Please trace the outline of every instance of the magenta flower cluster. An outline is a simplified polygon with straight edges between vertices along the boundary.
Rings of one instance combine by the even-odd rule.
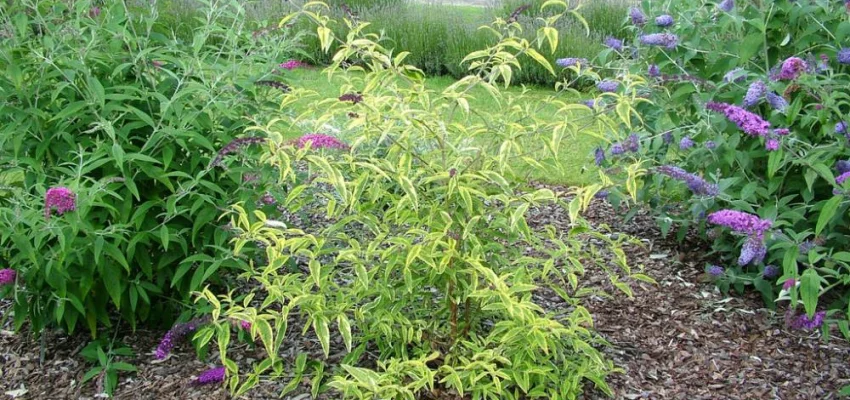
[[[289,60],[285,62],[280,64],[279,67],[283,69],[290,70],[290,71],[304,66],[307,65],[297,60]]]
[[[197,329],[206,324],[207,320],[203,318],[199,318],[188,322],[175,324],[164,336],[161,340],[156,350],[155,355],[156,359],[161,360],[165,359],[170,353],[178,342],[184,339],[190,334],[194,333]]]
[[[51,187],[45,194],[45,203],[44,210],[45,218],[49,219],[55,210],[56,215],[61,215],[76,209],[76,195],[68,187]]]
[[[759,116],[740,107],[730,104],[715,102],[710,102],[706,104],[706,109],[724,114],[728,120],[735,123],[739,129],[751,136],[766,136],[769,132],[770,124]]]
[[[348,149],[349,146],[335,137],[328,135],[316,133],[313,133],[304,135],[297,139],[295,144],[297,148],[303,148],[309,144],[313,149],[322,148],[342,150]]]
[[[0,269],[0,286],[8,285],[14,283],[17,274],[15,270],[6,268],[8,269]]]

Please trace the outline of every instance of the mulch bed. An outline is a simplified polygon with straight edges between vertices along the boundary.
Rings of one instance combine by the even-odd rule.
[[[614,346],[603,350],[625,373],[611,375],[608,381],[617,399],[812,399],[835,398],[837,390],[850,382],[850,344],[836,337],[825,343],[817,333],[788,330],[784,325],[782,304],[778,313],[765,309],[760,297],[754,294],[732,297],[722,295],[704,277],[707,250],[699,243],[691,240],[681,244],[670,238],[663,238],[649,215],[642,213],[626,224],[607,203],[598,200],[585,215],[595,225],[609,225],[611,232],[623,232],[641,239],[643,246],[630,246],[627,251],[632,267],[644,266],[645,273],[657,280],[658,286],[633,282],[634,299],[617,293],[613,298],[593,297],[584,302],[594,317],[597,330]],[[8,398],[43,399],[91,399],[99,397],[94,383],[79,384],[89,367],[78,354],[89,338],[83,333],[70,337],[47,332],[43,364],[39,359],[41,345],[26,334],[14,334],[7,323],[0,332],[0,394]],[[153,353],[163,332],[138,331],[124,334],[119,339],[134,350],[136,358],[128,360],[139,368],[138,374],[122,374],[115,398],[124,399],[229,399],[226,389],[218,386],[192,386],[191,379],[214,365],[198,361],[190,346],[178,346],[170,357],[161,362],[154,361]],[[283,347],[294,358],[298,352],[321,353],[318,344],[309,337],[301,337],[296,321],[291,321],[290,334]],[[567,225],[567,212],[555,206],[531,211],[530,218],[537,224]],[[287,382],[262,382],[245,398],[257,399],[278,398],[279,389]],[[245,346],[230,351],[245,366],[262,357],[262,350]],[[612,291],[605,275],[590,272],[584,281]],[[283,398],[309,400],[309,379],[305,379],[300,388]],[[332,345],[331,358],[338,358],[345,350],[337,339]],[[585,397],[589,399],[607,398],[589,385]],[[0,309],[4,314],[8,307],[5,303]],[[209,359],[216,360],[218,355],[213,352]],[[333,392],[321,397],[332,398]]]

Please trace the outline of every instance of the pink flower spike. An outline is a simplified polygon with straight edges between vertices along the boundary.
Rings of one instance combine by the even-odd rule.
[[[300,67],[303,67],[305,64],[297,60],[289,60],[285,62],[280,64],[279,67],[290,71]]]
[[[312,149],[317,149],[325,148],[330,149],[345,150],[349,148],[347,144],[332,136],[318,133],[312,133],[301,136],[297,139],[295,144],[297,148],[304,148],[309,142]]]
[[[783,290],[785,290],[787,291],[796,286],[796,279],[792,278],[790,278],[786,280],[783,285]]]
[[[49,219],[55,209],[56,215],[61,215],[65,213],[76,209],[76,195],[71,190],[66,187],[51,187],[45,194],[45,204],[44,208],[45,218]]]
[[[16,271],[12,269],[6,269],[0,270],[0,286],[3,286],[11,284],[15,282],[16,275]]]

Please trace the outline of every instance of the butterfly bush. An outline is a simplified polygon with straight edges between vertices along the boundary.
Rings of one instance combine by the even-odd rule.
[[[76,210],[76,195],[68,187],[51,187],[45,194],[45,201],[44,210],[45,218],[49,219],[52,214],[60,215]]]
[[[621,90],[625,97],[646,92],[652,104],[629,102],[641,114],[642,120],[633,119],[616,137],[624,137],[635,131],[646,131],[648,139],[641,142],[640,168],[647,172],[630,183],[623,166],[631,158],[623,158],[615,165],[601,164],[602,172],[627,184],[610,187],[607,201],[615,206],[637,200],[650,205],[665,235],[677,227],[681,239],[691,229],[711,241],[714,252],[728,268],[721,278],[713,279],[721,290],[759,290],[769,307],[805,308],[805,322],[795,323],[803,327],[826,326],[837,318],[846,319],[850,291],[841,283],[850,278],[850,258],[845,245],[848,240],[850,190],[844,188],[850,178],[850,105],[846,100],[846,88],[850,86],[850,52],[846,22],[850,1],[818,2],[818,8],[802,1],[752,2],[719,1],[714,9],[686,0],[673,0],[662,3],[645,3],[644,9],[634,8],[624,29],[634,35],[624,43],[639,43],[638,51],[628,56],[624,54],[601,65],[620,76],[643,75]],[[821,315],[819,296],[828,294],[835,299]],[[627,151],[628,142],[615,142],[610,154]],[[669,181],[685,182],[691,190],[684,193]],[[714,186],[707,190],[699,179],[710,176]],[[655,24],[646,24],[646,15],[655,15]],[[788,281],[796,282],[792,288],[781,288]],[[676,71],[675,77],[660,71]]]

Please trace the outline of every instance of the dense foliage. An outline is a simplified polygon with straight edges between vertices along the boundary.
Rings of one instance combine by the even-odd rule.
[[[0,9],[0,108],[0,175],[4,189],[0,194],[0,263],[14,271],[16,284],[8,289],[14,300],[14,318],[18,329],[27,319],[36,333],[53,325],[72,331],[83,322],[95,336],[99,326],[112,326],[118,314],[133,326],[140,320],[170,322],[191,293],[224,269],[244,265],[244,261],[228,255],[227,234],[215,223],[222,210],[235,201],[260,205],[267,190],[248,177],[270,172],[230,160],[250,143],[234,139],[268,110],[276,110],[280,92],[273,85],[275,65],[290,47],[290,40],[282,36],[254,38],[243,22],[244,12],[235,0],[206,11],[209,21],[193,33],[192,43],[180,43],[151,30],[159,22],[155,12],[130,15],[124,1],[110,1],[100,7],[88,1],[23,0]]]
[[[490,27],[503,36],[495,46],[469,54],[474,73],[439,93],[426,90],[420,69],[405,64],[406,52],[395,54],[378,44],[364,22],[344,21],[352,32],[346,37],[335,37],[321,5],[310,5],[281,22],[310,18],[325,49],[340,44],[327,74],[339,73],[342,60],[358,61],[346,74],[339,98],[312,98],[310,89],[295,88],[283,103],[283,108],[306,101],[310,109],[286,123],[253,127],[270,141],[261,158],[280,172],[275,183],[289,191],[274,213],[251,211],[238,204],[229,212],[236,252],[257,246],[267,251],[243,276],[252,292],[220,294],[205,289],[199,298],[213,306],[212,322],[194,335],[202,346],[215,338],[233,391],[244,394],[262,379],[286,379],[285,394],[311,373],[314,394],[329,386],[349,398],[413,399],[422,392],[441,387],[476,399],[577,398],[586,381],[609,393],[604,378],[615,369],[596,347],[605,343],[591,329],[592,321],[580,298],[599,292],[580,283],[587,269],[606,272],[615,288],[631,294],[623,279],[652,280],[629,270],[621,246],[624,235],[611,236],[590,227],[579,215],[601,185],[573,189],[568,200],[547,189],[522,188],[520,170],[528,167],[557,168],[560,144],[588,125],[614,123],[602,115],[598,121],[580,105],[562,104],[562,120],[545,123],[534,114],[535,105],[503,94],[496,84],[510,81],[519,56],[526,55],[551,68],[536,48],[553,49],[554,39],[529,42],[520,37],[520,24],[499,19]],[[292,329],[317,338],[327,359],[338,337],[347,349],[341,361],[309,360],[300,356],[294,366],[281,356],[281,344]],[[243,321],[263,347],[267,358],[242,371],[229,351],[233,321]],[[529,226],[528,215],[536,207],[556,203],[564,205],[572,222],[568,231]],[[487,112],[469,108],[469,91],[484,87],[501,105]],[[533,298],[544,289],[564,303],[558,310],[545,309]],[[293,142],[283,140],[292,131],[312,132]],[[564,4],[555,2],[561,11],[554,19],[569,17]],[[332,377],[325,386],[326,368]]]
[[[644,173],[638,199],[655,209],[659,224],[665,233],[676,225],[681,238],[693,227],[704,233],[726,264],[705,269],[721,288],[740,291],[750,284],[762,293],[768,305],[783,304],[792,327],[812,329],[833,321],[849,336],[847,320],[850,277],[850,256],[845,247],[848,237],[848,155],[850,96],[846,89],[850,84],[850,9],[845,1],[828,0],[744,2],[696,2],[680,1],[646,4],[631,11],[627,29],[634,35],[619,48],[605,50],[596,61],[618,71],[623,84],[618,90],[643,94],[646,98],[634,105],[643,119],[633,118],[634,126],[620,126],[607,148],[598,150],[596,161],[613,174],[624,165],[639,165]],[[613,189],[610,200],[618,202],[623,198]],[[797,314],[801,303],[806,315]]]

